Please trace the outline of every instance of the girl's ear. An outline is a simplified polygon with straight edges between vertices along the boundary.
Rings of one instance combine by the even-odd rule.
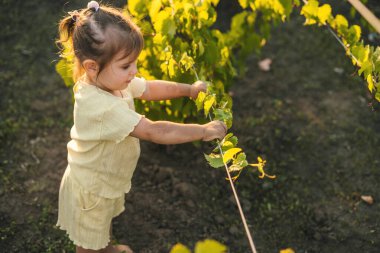
[[[82,65],[86,73],[91,79],[95,80],[98,74],[99,68],[99,66],[96,61],[89,59],[87,59],[83,61]]]

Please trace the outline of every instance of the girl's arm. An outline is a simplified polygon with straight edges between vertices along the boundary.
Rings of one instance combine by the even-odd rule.
[[[161,80],[153,80],[151,81],[146,81],[147,88],[143,94],[139,99],[151,101],[155,101],[175,98],[182,97],[190,97],[195,99],[200,91],[206,91],[206,85],[204,82],[200,81],[195,82],[193,85]]]
[[[140,121],[136,126],[133,132],[129,135],[140,139],[149,141],[160,144],[177,144],[195,141],[197,140],[210,141],[214,139],[223,139],[226,133],[227,128],[225,124],[221,121],[213,121],[209,123],[203,125],[197,124],[183,124],[175,123],[167,121],[151,121],[143,116]]]

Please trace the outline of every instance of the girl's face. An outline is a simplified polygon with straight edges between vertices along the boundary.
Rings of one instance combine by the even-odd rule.
[[[137,60],[130,60],[129,57],[121,58],[123,55],[122,53],[118,53],[109,64],[106,65],[104,69],[100,73],[96,81],[96,85],[105,90],[109,92],[121,90],[125,89],[133,78],[134,78],[137,73]]]

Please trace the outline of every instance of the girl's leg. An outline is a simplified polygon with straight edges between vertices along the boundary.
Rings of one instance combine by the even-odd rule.
[[[109,244],[107,248],[105,249],[109,251],[104,251],[107,253],[133,253],[132,249],[129,246],[125,245],[120,245],[122,244],[117,245],[113,245]],[[113,236],[112,229],[112,222],[111,220],[110,231],[110,237],[112,240],[112,234]]]
[[[100,250],[93,250],[85,249],[81,247],[77,246],[76,249],[76,253],[133,253],[133,251],[126,245],[109,245],[105,248]]]
[[[101,250],[95,250],[85,249],[81,247],[77,246],[76,247],[76,253],[100,253],[103,251]]]
[[[81,247],[77,246],[76,249],[76,253],[133,253],[133,252],[129,246],[125,245],[120,245],[122,244],[116,245],[111,245],[111,242],[106,248],[98,250],[93,250],[85,249]],[[112,238],[112,222],[111,222],[109,234],[110,234],[110,238]]]

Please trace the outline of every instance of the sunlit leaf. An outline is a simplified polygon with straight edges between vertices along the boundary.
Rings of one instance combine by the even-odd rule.
[[[323,24],[326,24],[326,22],[331,15],[332,10],[330,5],[328,4],[324,4],[324,5],[318,8],[318,17],[319,21]]]
[[[219,168],[224,166],[223,159],[221,155],[219,154],[213,154],[213,153],[209,155],[205,154],[204,153],[205,158],[208,162],[211,167],[215,168]]]
[[[313,0],[309,0],[302,8],[301,11],[301,15],[304,15],[306,18],[306,20],[304,24],[307,25],[315,24],[316,22],[316,18],[318,15],[318,5],[319,5],[318,1]]]
[[[242,8],[244,9],[248,7],[249,0],[238,0],[239,3]]]
[[[366,79],[368,84],[368,88],[370,92],[372,92],[374,88],[373,76],[372,75],[368,75],[368,77]]]
[[[349,36],[350,40],[349,43],[352,44],[359,41],[361,37],[361,30],[360,26],[356,25],[354,25],[350,27],[348,31],[349,32]]]
[[[191,253],[190,249],[189,249],[185,246],[179,243],[174,246],[172,248],[170,252],[171,253]]]
[[[161,33],[167,35],[171,38],[173,38],[176,32],[176,25],[171,13],[172,13],[172,9],[168,8],[164,8],[166,9],[162,10],[157,14],[153,24],[155,29],[158,33]]]
[[[233,148],[228,150],[224,153],[223,158],[223,162],[228,163],[232,158],[233,160],[233,157],[243,149],[240,148]]]
[[[235,147],[232,142],[228,141],[224,141],[226,142],[223,142],[222,149],[224,152],[230,149]]]
[[[208,95],[204,100],[204,112],[205,116],[207,116],[209,112],[216,100],[215,95]]]
[[[204,99],[206,98],[206,93],[202,91],[200,92],[199,92],[197,97],[195,101],[196,105],[198,111],[202,110],[203,108]]]
[[[279,253],[295,253],[295,251],[291,248],[287,248],[279,251],[281,252]]]
[[[74,83],[73,78],[73,74],[72,70],[73,68],[71,63],[66,60],[67,59],[62,58],[55,66],[56,70],[63,80],[66,86],[69,87],[73,86]]]
[[[146,13],[147,11],[148,2],[145,0],[128,0],[128,9],[131,14],[136,17],[141,17],[143,13]]]
[[[182,55],[180,62],[181,65],[184,66],[186,71],[187,71],[191,68],[193,67],[194,63],[195,63],[193,58],[187,55],[187,52],[184,52]]]
[[[158,14],[162,6],[162,0],[152,0],[151,3],[149,11],[149,16],[150,14],[151,19],[155,19],[157,18],[157,14]]]
[[[205,241],[199,242],[196,243],[195,249],[194,253],[224,253],[227,251],[227,247],[224,245],[214,240],[206,239]]]

